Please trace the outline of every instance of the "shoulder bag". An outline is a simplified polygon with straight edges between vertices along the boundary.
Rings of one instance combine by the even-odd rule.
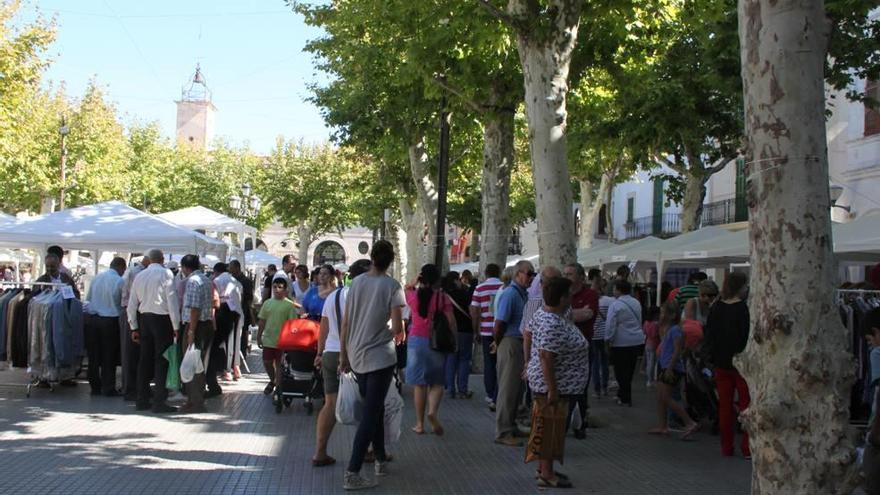
[[[435,351],[448,354],[457,352],[457,337],[451,329],[445,314],[441,310],[439,303],[439,298],[438,298],[433,317],[430,338],[430,348]],[[443,293],[435,293],[435,296],[441,296],[442,298]]]

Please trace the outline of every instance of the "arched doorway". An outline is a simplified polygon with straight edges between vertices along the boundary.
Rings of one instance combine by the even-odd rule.
[[[329,264],[334,265],[340,263],[344,263],[346,259],[344,248],[337,242],[328,240],[322,242],[315,248],[314,257],[314,266],[318,266],[322,264]]]

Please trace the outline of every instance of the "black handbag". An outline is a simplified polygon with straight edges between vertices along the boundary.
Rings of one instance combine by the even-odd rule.
[[[441,353],[453,353],[457,352],[457,337],[450,327],[446,315],[440,310],[439,303],[435,305],[430,338],[430,348]]]

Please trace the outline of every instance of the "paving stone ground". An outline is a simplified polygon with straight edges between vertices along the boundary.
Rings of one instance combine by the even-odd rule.
[[[103,493],[148,494],[342,494],[342,478],[355,428],[338,425],[330,441],[330,453],[340,461],[333,467],[313,468],[309,462],[315,444],[315,416],[307,415],[300,401],[279,416],[262,390],[268,378],[258,371],[237,383],[226,386],[222,398],[209,400],[209,413],[191,416],[164,416],[136,413],[133,404],[117,399],[90,396],[85,382],[74,388],[39,389],[26,399],[23,386],[0,386],[0,494],[28,493],[73,495]],[[611,404],[611,398],[591,399],[591,412],[602,426],[588,431],[587,440],[566,439],[566,463],[559,469],[570,476],[579,494],[748,494],[751,464],[741,458],[721,458],[717,437],[702,432],[692,442],[646,435],[653,419],[653,393],[640,385],[635,386],[635,408],[622,408]],[[446,430],[445,437],[409,433],[414,420],[410,389],[404,388],[406,406],[401,441],[391,449],[397,458],[390,465],[391,472],[372,493],[394,494],[417,493],[504,495],[538,493],[533,474],[536,466],[523,464],[524,450],[493,444],[494,418],[482,399],[482,376],[473,375],[471,381],[476,394],[471,400],[443,400],[440,414]],[[25,383],[23,370],[0,371],[0,383]],[[256,372],[259,362],[255,354],[248,359]]]

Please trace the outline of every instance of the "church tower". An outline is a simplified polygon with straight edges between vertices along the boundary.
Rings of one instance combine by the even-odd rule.
[[[181,99],[176,101],[177,109],[176,138],[178,146],[186,145],[193,149],[205,150],[211,143],[214,136],[215,113],[217,109],[211,101],[211,93],[207,86],[199,65],[197,64],[195,73],[191,79],[182,89]]]

